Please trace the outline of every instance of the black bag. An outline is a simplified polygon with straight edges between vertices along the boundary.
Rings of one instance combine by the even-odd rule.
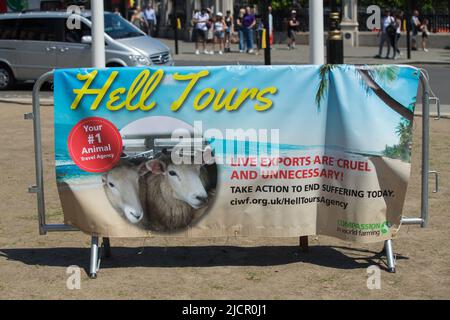
[[[386,33],[387,33],[389,37],[395,37],[397,32],[396,28],[394,24],[395,23],[392,23],[386,27]]]

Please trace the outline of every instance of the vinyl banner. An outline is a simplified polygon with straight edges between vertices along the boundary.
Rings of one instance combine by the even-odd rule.
[[[377,66],[324,65],[320,66],[248,66],[80,69],[57,70],[54,75],[56,180],[66,222],[87,233],[112,237],[125,237],[154,235],[215,236],[277,236],[328,235],[357,242],[375,242],[392,238],[398,230],[409,177],[413,115],[420,72],[414,67],[393,65]]]

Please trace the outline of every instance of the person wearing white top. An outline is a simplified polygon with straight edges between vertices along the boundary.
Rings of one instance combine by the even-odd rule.
[[[223,53],[224,47],[225,33],[225,29],[227,29],[227,26],[223,18],[223,14],[219,11],[216,15],[216,18],[213,25],[214,29],[214,42],[213,53],[215,50],[215,46],[217,42],[219,45],[219,54],[222,55]]]
[[[388,47],[386,57],[385,55],[386,60],[389,56],[391,47],[390,39],[388,34],[387,29],[391,24],[395,23],[395,19],[390,15],[390,12],[387,8],[384,12],[384,16],[382,17],[381,24],[381,29],[379,32],[377,36],[380,37],[379,48],[379,53],[374,57],[377,58],[381,58],[384,45],[386,42]]]
[[[416,10],[413,11],[413,15],[411,18],[411,22],[410,20],[412,34],[411,39],[411,50],[415,51],[416,49],[417,51],[417,38],[421,23],[419,19],[419,12]]]
[[[206,54],[210,53],[206,50],[206,40],[208,28],[208,25],[210,17],[205,8],[201,8],[203,9],[199,12],[195,13],[193,19],[194,29],[196,41],[195,44],[195,54],[199,55],[199,42],[202,42],[203,52]]]
[[[402,55],[400,50],[399,49],[398,45],[401,34],[401,26],[403,17],[403,13],[402,11],[398,11],[395,15],[395,22],[394,26],[396,27],[396,32],[395,37],[393,40],[392,47],[394,48],[394,52],[393,59],[397,59],[397,55],[401,56]]]
[[[156,13],[151,3],[149,3],[147,7],[144,11],[144,16],[147,22],[148,26],[148,35],[153,36],[154,32],[154,29],[157,23],[156,14]]]

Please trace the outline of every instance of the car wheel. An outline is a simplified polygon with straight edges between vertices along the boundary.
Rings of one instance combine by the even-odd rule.
[[[12,73],[8,67],[4,65],[0,65],[0,90],[5,90],[10,89],[13,85],[15,81],[14,77]]]

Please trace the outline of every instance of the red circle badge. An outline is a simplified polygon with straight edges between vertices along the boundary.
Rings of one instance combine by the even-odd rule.
[[[77,166],[85,171],[98,173],[107,171],[113,168],[120,159],[122,151],[122,139],[118,130],[113,123],[103,118],[97,117],[90,117],[82,120],[75,125],[69,134],[68,141],[68,148],[70,156]]]

